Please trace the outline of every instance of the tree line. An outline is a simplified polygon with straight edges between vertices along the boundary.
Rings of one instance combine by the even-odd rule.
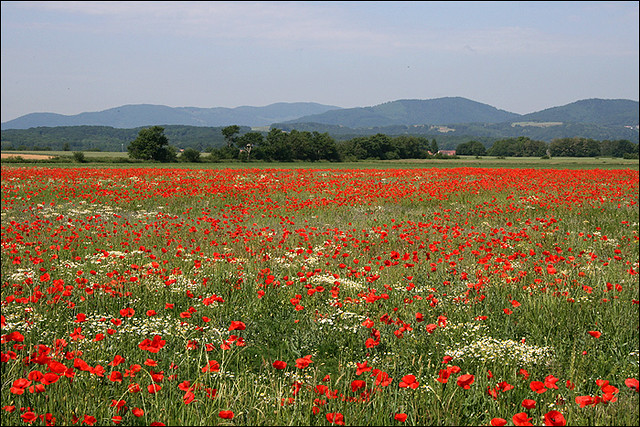
[[[393,137],[383,134],[356,137],[343,141],[337,141],[327,133],[292,130],[288,132],[275,128],[265,134],[253,131],[242,133],[240,126],[232,125],[221,129],[225,144],[221,147],[209,149],[211,161],[227,161],[231,160],[248,161],[256,160],[285,162],[298,161],[341,161],[443,158],[451,157],[441,153],[436,140],[418,136],[404,135]],[[601,141],[580,137],[555,139],[550,143],[523,137],[496,140],[488,149],[481,142],[473,140],[457,145],[454,155],[510,157],[615,157],[638,158],[638,145],[627,140]],[[140,130],[138,137],[128,146],[129,157],[136,159],[166,162],[181,160],[191,162],[200,161],[200,151],[193,148],[187,148],[178,156],[177,150],[171,146],[160,125]]]
[[[209,153],[208,161],[277,161],[281,162],[298,161],[342,161],[408,159],[449,158],[440,152],[437,141],[424,136],[407,134],[396,136],[379,133],[372,135],[355,135],[345,140],[337,140],[327,132],[273,129],[266,132],[253,131],[248,127],[234,125],[220,128],[205,128],[174,126],[131,129],[115,129],[102,127],[82,126],[63,128],[37,128],[21,131],[6,130],[2,132],[2,150],[24,149],[37,150],[52,150],[51,146],[25,144],[31,147],[15,146],[17,135],[27,135],[33,144],[43,137],[51,139],[57,149],[76,152],[86,150],[82,144],[90,143],[91,151],[128,151],[131,159],[150,160],[166,162],[181,160],[193,162],[203,160],[200,153]],[[455,148],[456,155],[468,156],[521,157],[638,157],[638,144],[625,139],[599,141],[594,139],[577,137],[553,139],[550,143],[523,136],[494,140],[482,138],[460,142],[455,145],[443,136],[439,142],[448,149]],[[106,136],[114,132],[118,139],[107,144]],[[187,147],[181,151],[174,146]]]
[[[458,145],[456,149],[456,155],[463,155],[507,157],[614,157],[638,158],[638,145],[628,140],[606,140],[600,141],[588,138],[575,137],[553,139],[551,143],[531,139],[526,137],[499,139],[488,149],[481,143],[473,140]]]
[[[221,147],[209,149],[210,161],[227,161],[231,160],[248,161],[256,160],[285,162],[298,161],[353,161],[369,159],[387,160],[392,159],[443,157],[439,152],[437,142],[423,137],[411,136],[392,137],[382,134],[378,134],[367,137],[356,137],[346,141],[337,141],[327,133],[292,130],[288,132],[273,128],[265,135],[259,132],[252,131],[241,134],[240,126],[234,125],[221,129],[226,143]],[[192,148],[186,148],[179,155],[176,149],[171,146],[160,125],[146,129],[142,129],[136,139],[128,145],[129,156],[134,159],[159,161],[163,162],[181,160],[192,162],[200,161],[200,151]]]

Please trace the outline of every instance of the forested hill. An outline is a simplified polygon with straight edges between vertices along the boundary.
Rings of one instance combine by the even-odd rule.
[[[42,127],[26,129],[13,129],[3,130],[1,134],[1,141],[2,149],[19,149],[26,148],[71,151],[78,150],[114,152],[127,151],[127,147],[138,135],[142,127],[128,129],[124,129],[102,126],[61,126],[57,127]],[[170,125],[164,127],[166,135],[171,145],[182,148],[190,147],[201,151],[222,146],[226,143],[220,127],[211,127]],[[240,127],[242,133],[250,132],[250,127]]]
[[[33,113],[2,123],[2,130],[9,129],[28,129],[34,127],[80,126],[106,126],[123,129],[157,125],[177,125],[215,127],[222,127],[230,125],[250,126],[254,127],[267,126],[275,122],[286,121],[305,115],[317,114],[340,107],[307,102],[297,103],[277,103],[262,107],[245,106],[233,108],[216,107],[212,108],[180,107],[170,107],[162,105],[126,105],[97,112],[87,112],[75,115],[65,115],[50,113]]]
[[[520,115],[495,108],[489,105],[459,97],[449,97],[427,100],[401,100],[385,103],[371,107],[365,107],[335,110],[331,110],[323,113],[302,117],[296,120],[290,120],[285,124],[300,123],[316,123],[343,126],[353,128],[363,128],[377,126],[410,125],[421,125],[425,124],[442,125],[457,123],[497,123],[511,121],[519,119]]]
[[[629,126],[638,125],[638,118],[640,114],[639,102],[635,101],[622,99],[615,100],[595,99],[586,99],[569,104],[564,106],[551,108],[521,116],[519,120],[523,121],[576,123],[591,124],[614,126]]]

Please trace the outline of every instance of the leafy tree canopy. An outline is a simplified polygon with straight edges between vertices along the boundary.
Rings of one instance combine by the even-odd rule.
[[[149,160],[153,160],[163,162],[175,161],[177,157],[174,147],[169,146],[168,138],[164,134],[164,128],[160,126],[152,126],[154,127],[141,129],[137,138],[129,144],[128,148],[129,157],[134,159]]]

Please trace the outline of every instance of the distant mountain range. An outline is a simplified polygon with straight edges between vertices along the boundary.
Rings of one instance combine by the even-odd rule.
[[[451,125],[473,123],[483,123],[492,124],[510,122],[547,122],[580,123],[621,126],[638,124],[639,106],[638,101],[593,99],[583,100],[559,107],[555,107],[524,115],[513,113],[461,97],[448,97],[428,100],[401,100],[385,103],[371,107],[331,110],[321,113],[302,117],[283,123],[317,123],[355,128],[378,127],[400,125]]]
[[[174,125],[212,127],[235,125],[257,128],[276,127],[285,130],[293,129],[326,132],[333,136],[350,136],[383,133],[392,135],[405,134],[495,138],[522,136],[548,141],[554,138],[579,136],[596,139],[628,139],[638,143],[639,101],[620,99],[587,99],[523,115],[510,112],[461,97],[445,97],[426,100],[397,100],[369,107],[345,108],[314,103],[277,103],[262,107],[213,108],[171,107],[156,105],[127,105],[98,112],[90,112],[68,116],[50,113],[32,113],[1,124],[1,130],[67,126],[106,126],[125,129],[156,125]]]
[[[323,113],[340,107],[307,102],[297,103],[276,103],[262,107],[243,106],[234,108],[215,107],[211,108],[181,107],[171,107],[160,105],[141,104],[137,105],[126,105],[97,112],[87,112],[74,115],[64,115],[52,113],[31,113],[6,122],[1,124],[1,129],[28,129],[34,127],[80,126],[86,125],[95,126],[108,126],[116,128],[134,128],[155,125],[179,125],[213,127],[232,125],[256,127],[268,126],[274,122],[287,121],[303,116]]]

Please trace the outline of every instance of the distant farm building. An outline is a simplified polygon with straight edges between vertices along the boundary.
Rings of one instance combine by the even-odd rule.
[[[456,155],[456,151],[454,150],[439,150],[438,153],[439,154],[447,156],[454,156]]]

